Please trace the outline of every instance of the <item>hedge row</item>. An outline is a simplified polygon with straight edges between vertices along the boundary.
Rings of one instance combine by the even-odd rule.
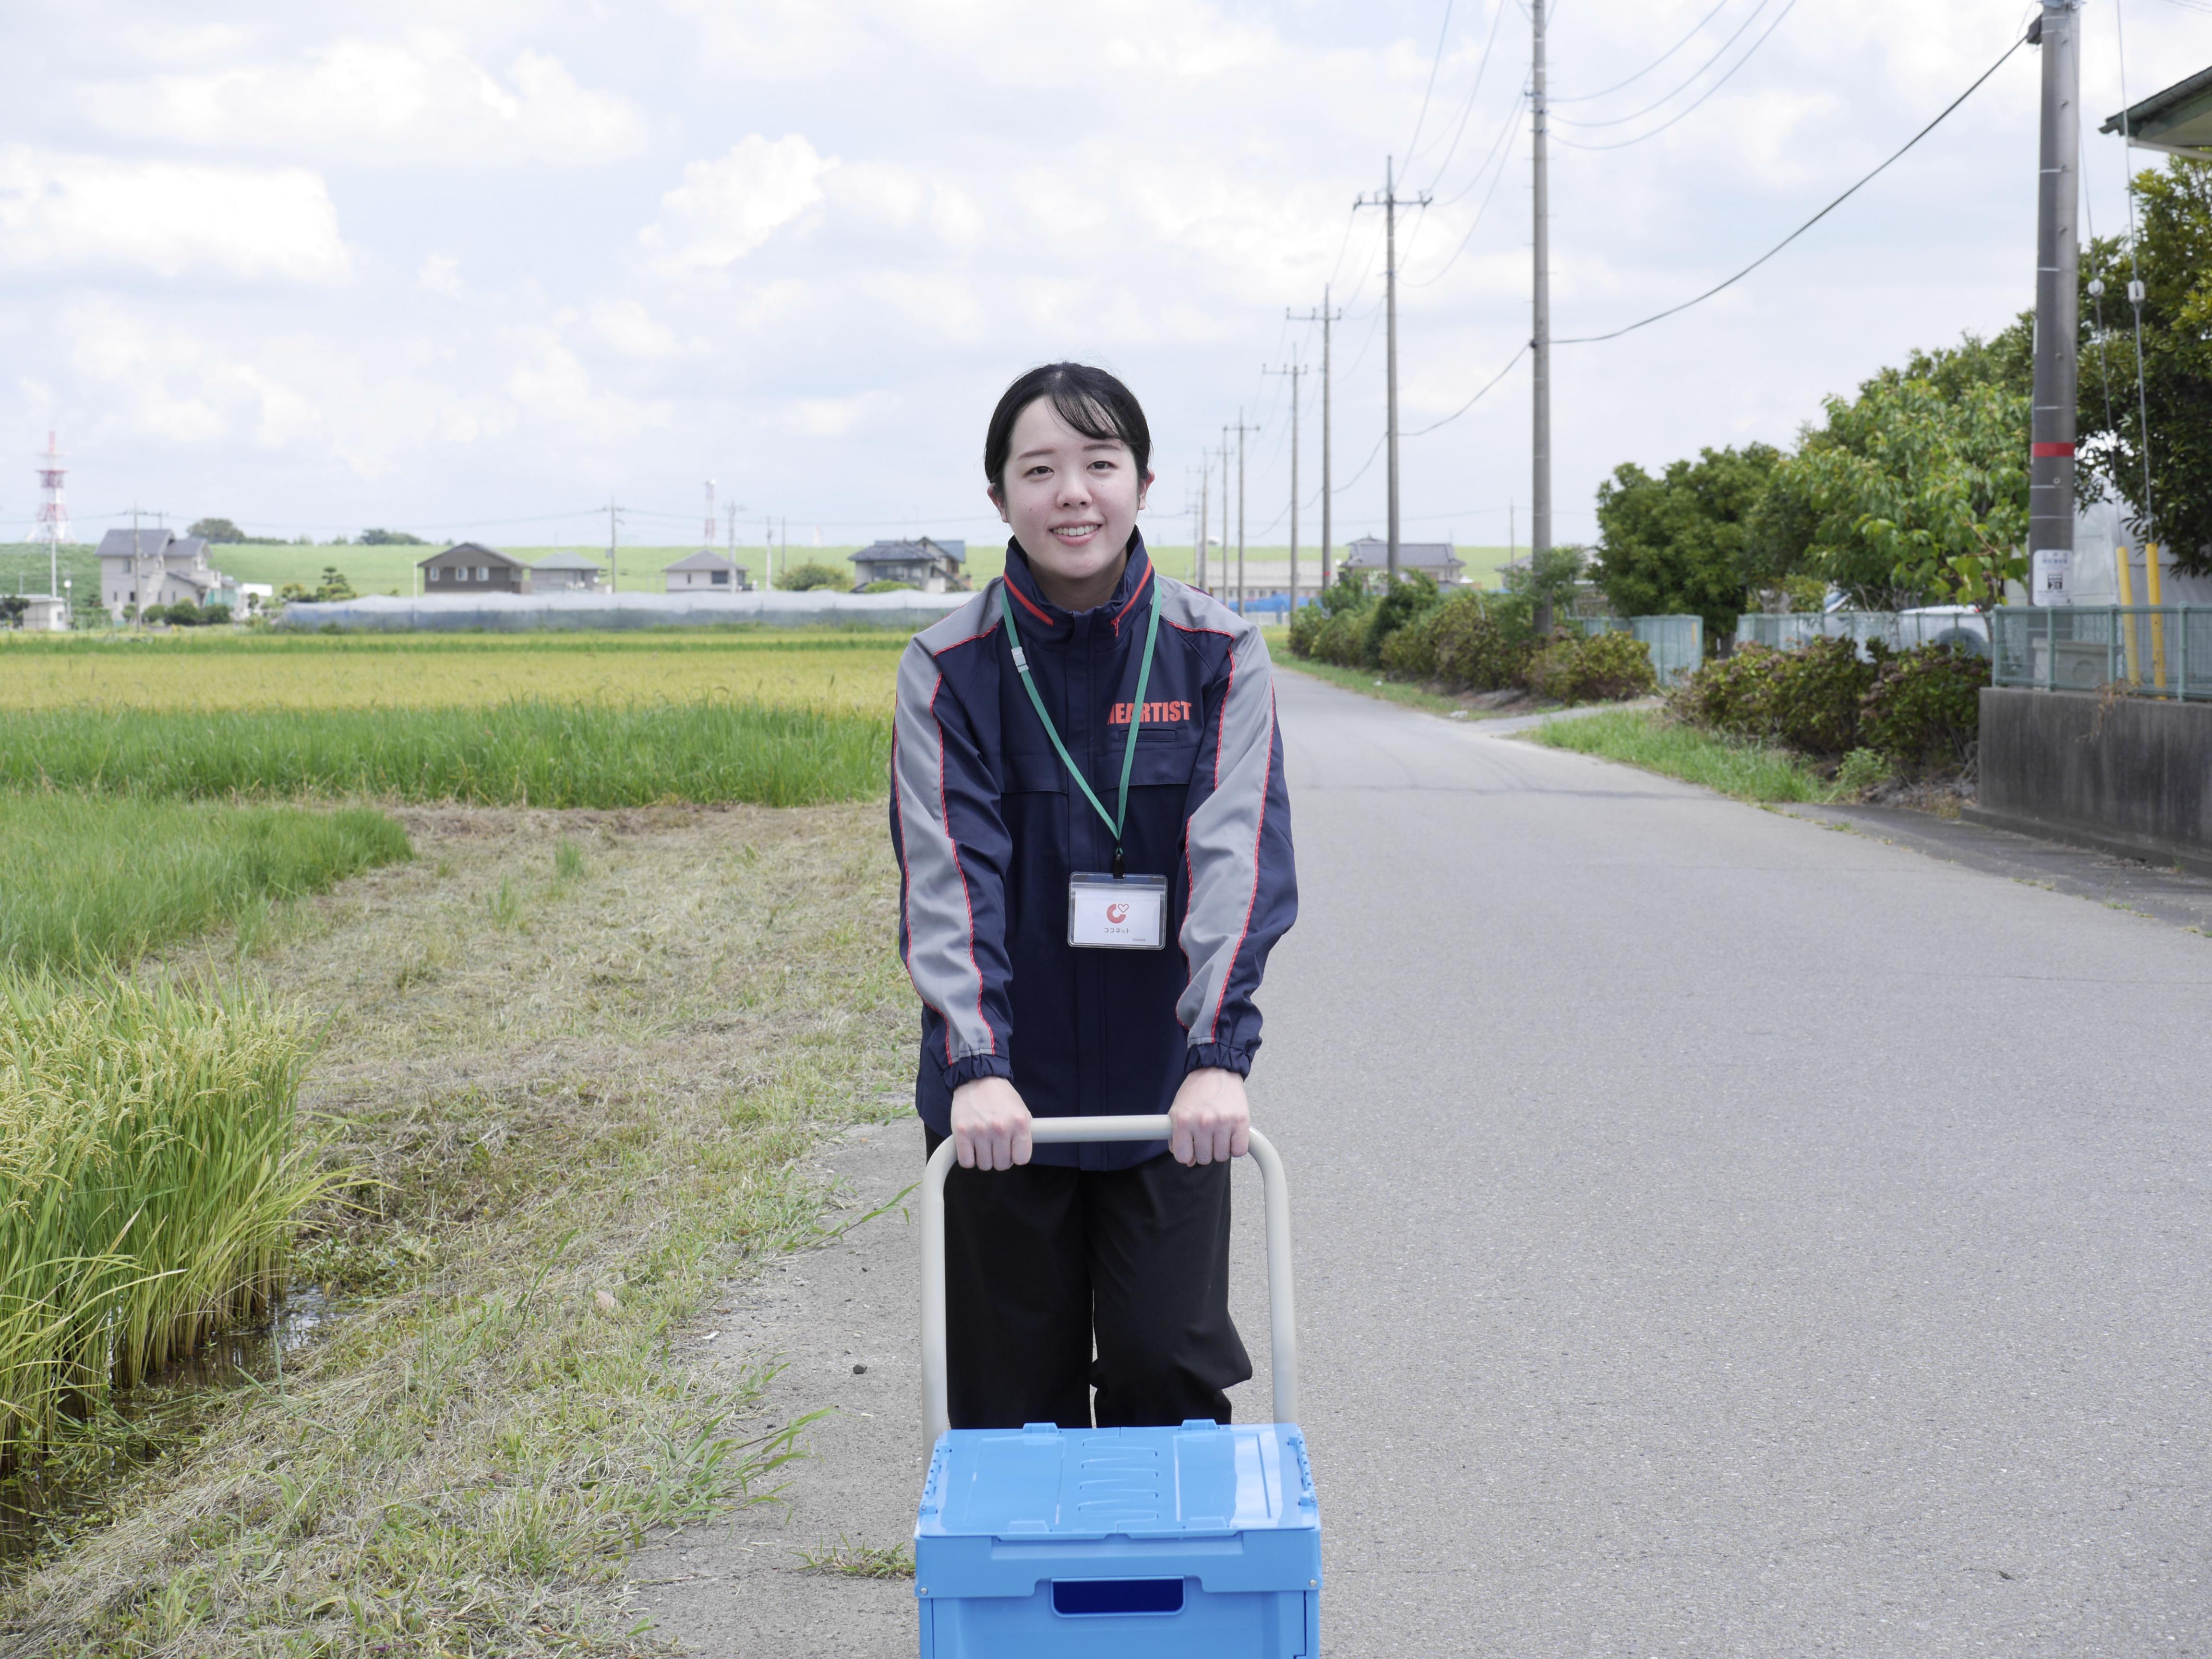
[[[1826,639],[1786,653],[1749,644],[1701,666],[1673,694],[1672,708],[1677,717],[1723,734],[1781,743],[1816,756],[1838,757],[1862,748],[1874,750],[1895,767],[1907,770],[1960,763],[1978,735],[1979,690],[1991,683],[1987,659],[1947,646],[1929,645],[1899,653],[1878,641],[1869,642],[1865,659],[1850,639]]]

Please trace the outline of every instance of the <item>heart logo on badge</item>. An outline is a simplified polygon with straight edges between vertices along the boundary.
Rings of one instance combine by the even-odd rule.
[[[1112,924],[1118,925],[1125,921],[1128,914],[1128,907],[1126,903],[1115,902],[1109,905],[1105,912],[1108,921]]]

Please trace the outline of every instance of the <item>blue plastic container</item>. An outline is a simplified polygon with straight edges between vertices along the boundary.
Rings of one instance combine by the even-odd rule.
[[[948,1431],[936,1442],[915,1530],[916,1587],[922,1659],[1317,1659],[1321,1559],[1317,1502],[1302,1433],[1292,1425],[1219,1425],[1201,1420],[1179,1427],[1062,1431],[1049,1424],[1006,1431]]]

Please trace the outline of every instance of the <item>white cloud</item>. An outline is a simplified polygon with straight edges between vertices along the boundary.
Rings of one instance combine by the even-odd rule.
[[[417,270],[416,285],[424,291],[457,295],[463,291],[464,286],[459,274],[459,261],[453,256],[434,253],[425,257]]]
[[[346,274],[349,258],[338,234],[336,210],[320,176],[301,167],[264,169],[62,155],[16,145],[0,149],[0,262],[26,270],[69,270],[173,277],[201,272],[308,283],[328,282]]]
[[[642,305],[634,301],[622,300],[603,303],[592,308],[589,321],[592,331],[598,339],[623,356],[647,359],[663,357],[676,354],[681,348],[674,331],[652,316]]]
[[[780,230],[823,199],[822,180],[838,162],[819,155],[805,137],[793,134],[772,142],[750,134],[718,161],[693,162],[685,167],[683,184],[663,197],[659,219],[639,234],[655,270],[672,276],[731,265],[758,249]]]
[[[527,49],[517,54],[503,79],[477,64],[460,36],[443,31],[416,30],[400,41],[344,39],[312,51],[302,63],[248,63],[205,73],[161,75],[143,81],[104,82],[86,89],[91,116],[111,131],[198,145],[270,149],[374,162],[434,162],[449,166],[539,162],[597,162],[635,154],[647,144],[646,124],[626,99],[581,87],[559,59]]]

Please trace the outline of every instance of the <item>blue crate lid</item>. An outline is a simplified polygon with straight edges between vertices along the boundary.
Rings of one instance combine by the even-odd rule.
[[[1201,1419],[1180,1426],[1064,1431],[1048,1423],[1017,1430],[951,1431],[939,1437],[916,1522],[917,1560],[935,1562],[936,1594],[1027,1594],[1040,1576],[1113,1577],[1186,1570],[1215,1589],[1304,1589],[1319,1581],[1319,1510],[1302,1432],[1289,1424],[1218,1425]]]

